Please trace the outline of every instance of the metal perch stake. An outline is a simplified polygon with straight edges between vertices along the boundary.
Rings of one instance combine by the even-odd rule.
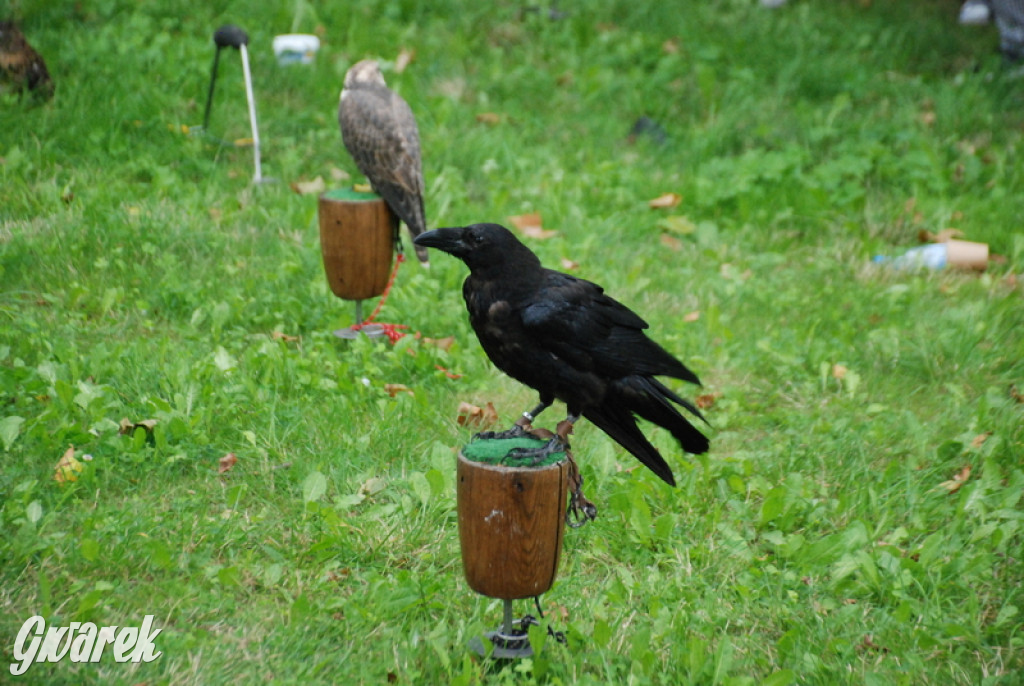
[[[219,64],[219,58],[221,50],[226,47],[232,47],[238,49],[241,57],[253,145],[254,155],[254,183],[261,183],[265,181],[261,173],[260,145],[254,97],[247,48],[249,37],[245,31],[234,25],[224,25],[216,30],[213,37],[217,48],[215,53],[203,122],[203,130],[208,131],[209,121]]]

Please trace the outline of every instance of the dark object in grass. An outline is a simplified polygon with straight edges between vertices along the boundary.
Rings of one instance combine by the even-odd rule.
[[[426,230],[423,196],[424,186],[418,128],[412,111],[406,101],[387,87],[376,60],[362,60],[347,71],[340,97],[338,118],[344,145],[375,191],[382,196],[395,215],[405,224],[413,239]],[[429,257],[426,248],[416,247],[419,261],[429,264]]]
[[[218,48],[231,47],[238,49],[243,45],[248,45],[249,41],[249,36],[244,30],[237,26],[233,25],[224,25],[217,29],[214,34],[214,41]]]
[[[14,22],[10,21],[0,21],[0,78],[0,82],[19,93],[28,90],[41,99],[48,99],[53,96],[55,87],[42,56],[30,45]]]
[[[628,136],[628,143],[633,144],[642,136],[646,136],[654,143],[659,146],[665,145],[668,140],[667,132],[654,120],[646,116],[641,116],[633,125]]]
[[[568,436],[579,417],[585,416],[671,486],[676,484],[670,467],[636,425],[637,415],[668,430],[687,453],[706,453],[709,440],[673,407],[675,402],[703,420],[701,412],[654,377],[664,375],[700,384],[696,375],[643,333],[648,324],[633,312],[604,293],[600,285],[542,267],[538,258],[506,228],[495,224],[478,224],[466,227],[437,229],[415,238],[416,245],[436,248],[464,260],[471,272],[462,287],[472,326],[489,358],[505,373],[539,392],[540,403],[518,420],[509,433],[528,428],[536,416],[558,398],[567,404],[567,418],[559,423],[551,447],[568,446]]]

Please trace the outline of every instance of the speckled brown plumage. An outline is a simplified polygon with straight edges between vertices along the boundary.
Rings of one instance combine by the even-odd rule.
[[[30,45],[16,25],[10,21],[0,21],[0,75],[4,84],[19,92],[27,88],[38,96],[47,99],[53,95],[54,85],[43,59]]]
[[[423,196],[424,183],[422,173],[419,133],[412,111],[405,101],[387,87],[375,60],[364,60],[353,66],[346,75],[340,100],[338,117],[344,144],[360,170],[408,229],[413,238],[426,230]],[[416,253],[421,262],[429,263],[426,248],[416,246]]]

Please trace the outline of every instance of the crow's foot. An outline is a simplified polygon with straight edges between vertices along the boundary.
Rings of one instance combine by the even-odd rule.
[[[570,452],[569,459],[569,504],[566,514],[566,523],[573,528],[578,528],[597,517],[597,507],[582,493],[583,478],[579,471],[578,466]]]
[[[489,440],[493,439],[500,440],[505,439],[525,437],[529,436],[529,425],[524,426],[517,423],[511,428],[504,431],[493,431],[479,432],[472,437],[476,440]]]
[[[568,443],[557,436],[553,436],[546,444],[537,448],[515,448],[509,451],[504,459],[506,461],[512,459],[519,461],[530,460],[532,466],[539,464],[548,458],[552,454],[566,451],[569,447]]]

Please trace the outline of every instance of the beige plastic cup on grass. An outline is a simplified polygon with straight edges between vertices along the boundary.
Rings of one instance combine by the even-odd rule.
[[[988,262],[989,248],[987,244],[961,240],[951,239],[946,241],[947,257],[947,266],[965,269],[985,270]]]

